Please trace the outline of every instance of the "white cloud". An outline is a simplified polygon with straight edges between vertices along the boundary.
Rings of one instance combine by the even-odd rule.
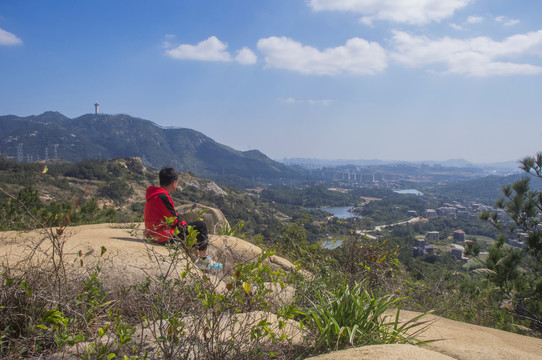
[[[385,51],[378,43],[370,42],[360,38],[353,38],[348,40],[345,45],[326,49],[321,51],[313,47],[307,46],[286,37],[271,37],[258,40],[257,48],[264,54],[266,66],[294,71],[306,74],[327,75],[334,75],[342,73],[348,73],[360,75],[369,75],[379,73],[387,67],[387,59]]]
[[[279,101],[288,104],[302,104],[317,105],[328,106],[336,101],[334,100],[329,99],[315,100],[316,99],[301,100],[290,97],[288,98],[280,98]]]
[[[166,54],[175,59],[209,61],[231,61],[231,55],[226,50],[228,45],[222,42],[214,36],[212,36],[196,45],[183,44],[173,49],[167,50]]]
[[[469,16],[467,19],[467,23],[472,24],[477,24],[483,22],[484,18],[479,16]]]
[[[446,37],[434,40],[424,36],[413,36],[404,32],[394,31],[393,42],[396,51],[390,56],[397,61],[408,66],[417,67],[432,65],[443,66],[445,72],[461,74],[469,76],[483,77],[497,75],[518,75],[542,73],[542,66],[503,61],[504,59],[531,55],[542,56],[542,29],[541,31],[512,36],[498,42],[486,37],[479,37],[468,39],[457,39]]]
[[[452,16],[454,12],[468,5],[472,0],[308,0],[309,6],[316,11],[341,11],[358,13],[362,15],[362,22],[371,25],[373,20],[384,20],[401,23],[418,24],[425,24],[434,21],[438,21]]]
[[[5,46],[22,45],[23,42],[20,38],[13,34],[0,28],[0,46]]]
[[[294,104],[298,102],[299,101],[293,98],[289,97],[290,98],[282,98],[278,100],[280,101],[287,104]]]
[[[257,57],[249,48],[244,47],[237,52],[237,56],[233,60],[230,53],[226,51],[228,47],[227,43],[221,42],[216,36],[212,36],[207,39],[198,43],[197,45],[184,44],[172,49],[166,50],[166,54],[174,59],[187,60],[210,61],[229,62],[234,60],[242,64],[253,64],[257,62]],[[162,46],[168,48],[172,46],[168,39],[174,39],[176,36],[168,34]]]
[[[503,16],[497,16],[495,19],[496,22],[499,22],[506,26],[511,26],[519,23],[520,21],[517,19],[508,19],[507,17]]]
[[[460,25],[453,23],[451,23],[450,26],[451,27],[456,30],[464,30],[464,28]]]
[[[257,59],[257,56],[249,49],[250,48],[244,47],[240,50],[239,50],[237,55],[235,58],[236,61],[242,64],[252,64],[256,63]]]

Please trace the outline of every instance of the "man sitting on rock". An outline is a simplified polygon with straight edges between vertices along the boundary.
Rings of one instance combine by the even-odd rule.
[[[222,264],[215,261],[207,254],[208,242],[208,233],[206,224],[202,221],[196,221],[188,223],[180,220],[175,208],[174,203],[169,194],[174,192],[177,188],[178,184],[178,172],[173,168],[167,167],[160,170],[159,175],[160,186],[150,186],[146,191],[146,202],[144,210],[145,230],[145,236],[160,244],[165,244],[185,240],[188,234],[188,227],[190,226],[198,232],[195,246],[198,252],[199,258],[196,262],[196,266],[205,270],[218,270],[222,268]],[[166,218],[174,218],[173,224],[166,224]],[[175,236],[176,229],[180,232]]]

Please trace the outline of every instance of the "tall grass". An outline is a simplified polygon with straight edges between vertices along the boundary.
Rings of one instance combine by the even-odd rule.
[[[401,298],[396,298],[392,295],[376,296],[365,288],[363,282],[355,283],[352,287],[345,281],[334,291],[326,291],[322,294],[318,294],[316,302],[312,301],[312,306],[298,313],[302,316],[301,322],[307,326],[316,336],[313,350],[317,352],[323,351],[336,350],[349,346],[357,346],[377,344],[389,344],[402,343],[417,344],[422,342],[415,337],[428,323],[420,320],[425,314],[420,315],[408,321],[401,323],[399,319]],[[395,308],[395,316],[389,314]]]

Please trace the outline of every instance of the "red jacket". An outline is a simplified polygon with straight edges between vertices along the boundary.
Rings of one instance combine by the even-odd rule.
[[[168,193],[163,187],[151,186],[146,191],[146,202],[144,210],[145,230],[145,236],[154,241],[161,243],[165,242],[171,239],[174,233],[176,226],[179,225],[178,214],[175,210],[174,203]],[[169,218],[174,216],[175,220],[169,227],[165,222],[165,218]],[[180,225],[187,225],[183,220]]]

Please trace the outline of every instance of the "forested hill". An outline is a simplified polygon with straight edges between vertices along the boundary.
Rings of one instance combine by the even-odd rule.
[[[16,160],[35,160],[51,159],[56,157],[70,161],[79,161],[87,159],[109,159],[123,157],[140,157],[146,165],[158,168],[167,165],[173,166],[182,171],[192,171],[200,176],[211,178],[231,175],[251,179],[259,178],[267,180],[296,177],[299,173],[293,168],[272,160],[262,153],[256,150],[242,152],[221,144],[199,132],[185,128],[163,128],[150,121],[126,115],[89,114],[71,119],[57,112],[46,112],[36,116],[20,117],[12,115],[0,116],[0,154]]]
[[[507,176],[489,176],[481,178],[450,183],[445,186],[433,186],[432,191],[439,194],[440,197],[449,201],[477,201],[489,205],[493,205],[496,199],[503,198],[502,187],[509,185],[525,177],[532,179],[528,174],[515,174]],[[533,190],[542,191],[542,184],[535,180],[530,182],[530,185]]]

